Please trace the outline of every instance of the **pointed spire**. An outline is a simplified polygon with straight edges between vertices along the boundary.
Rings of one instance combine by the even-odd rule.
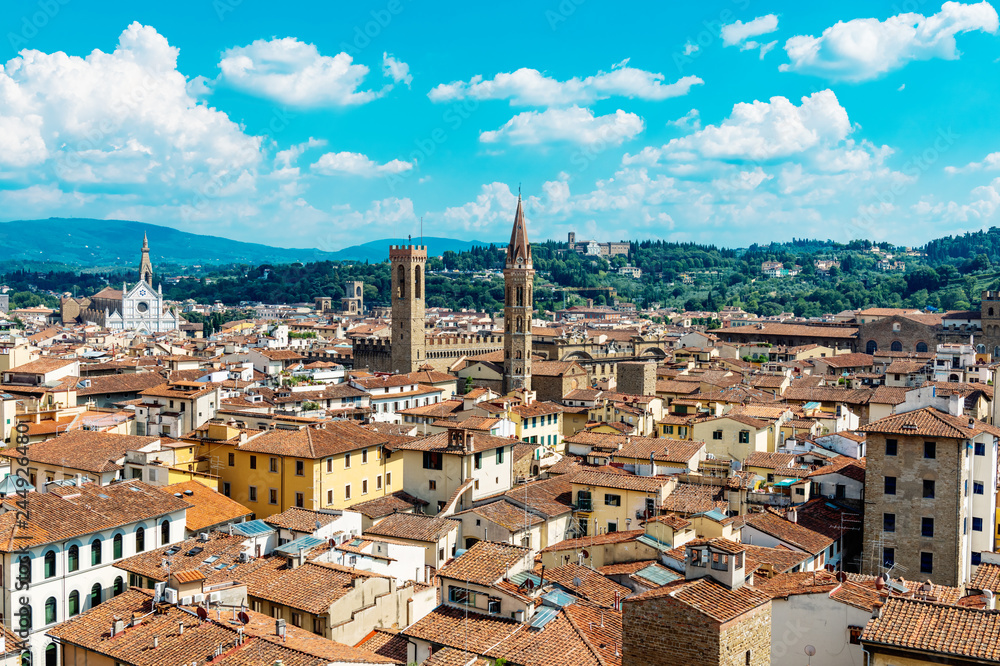
[[[141,251],[140,276],[140,280],[145,280],[148,284],[152,285],[152,276],[153,272],[149,255],[148,239],[145,233]]]
[[[508,267],[518,267],[518,259],[521,259],[520,267],[530,268],[532,265],[530,244],[527,237],[526,223],[524,219],[522,199],[519,192],[511,239],[507,251],[507,258],[506,262]]]

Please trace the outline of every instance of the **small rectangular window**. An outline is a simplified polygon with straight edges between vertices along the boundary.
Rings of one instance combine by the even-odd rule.
[[[974,444],[975,454],[977,456],[985,456],[985,443],[977,440]]]
[[[295,506],[299,508],[304,508],[304,494],[301,492],[295,492]]]
[[[350,500],[351,498],[351,486],[352,485],[349,484],[345,485],[345,500]]]
[[[231,495],[231,486],[230,482],[223,482],[223,495],[230,497]]]
[[[252,455],[250,457],[250,469],[257,469],[257,464],[256,466],[257,461],[256,456]]]
[[[884,495],[896,495],[896,477],[890,476],[886,476],[884,479]]]
[[[382,477],[381,475],[377,475],[376,480],[376,490],[381,490],[382,488]]]
[[[924,459],[936,459],[936,443],[932,441],[928,442],[924,442]]]
[[[896,456],[898,449],[898,443],[896,439],[886,439],[885,454],[887,456]]]
[[[391,472],[386,472],[385,477],[385,482],[387,487],[391,487]]]
[[[923,517],[921,521],[921,536],[928,538],[932,538],[934,535],[934,519],[930,517]]]
[[[883,547],[883,567],[887,568],[891,568],[895,563],[895,549],[891,547]]]
[[[248,491],[248,498],[250,502],[257,502],[257,487],[253,486],[249,486]]]
[[[235,454],[231,452],[228,455],[228,466],[232,467],[235,466]]]
[[[436,481],[434,480],[429,480],[429,490],[436,490]]]
[[[328,458],[326,461],[326,469],[327,473],[332,473],[333,471],[333,458]]]
[[[896,517],[894,513],[883,513],[883,532],[895,532],[896,521]]]
[[[935,480],[923,480],[923,498],[935,498]]]
[[[273,473],[277,473],[279,465],[278,462],[278,458],[272,456],[269,460],[269,470]]]
[[[978,517],[972,517],[972,527],[973,531],[977,531],[979,532],[983,531],[983,519]]]
[[[348,453],[345,453],[344,460],[344,465],[345,469],[350,468],[351,466],[351,455],[348,451]]]
[[[504,461],[504,447],[499,447],[496,451],[496,463],[501,465]]]
[[[368,460],[368,449],[366,448],[367,449],[362,449],[361,456],[361,460],[362,464],[367,464]]]
[[[713,440],[722,440],[723,438],[723,431],[721,430],[715,430],[717,431],[713,431]]]
[[[331,489],[327,491],[327,504],[330,505],[334,503],[334,491]]]
[[[362,494],[364,495],[368,493],[368,479],[363,479],[362,482]]]
[[[273,488],[269,489],[269,503],[273,505],[278,505],[278,490]]]
[[[295,463],[295,476],[304,476],[304,461],[298,460]]]
[[[606,506],[621,506],[621,496],[616,494],[608,494],[606,493],[604,497]]]
[[[983,482],[973,481],[973,490],[974,494],[980,495],[984,495],[984,486]]]
[[[929,574],[933,572],[933,553],[927,552],[920,552],[920,572]]]

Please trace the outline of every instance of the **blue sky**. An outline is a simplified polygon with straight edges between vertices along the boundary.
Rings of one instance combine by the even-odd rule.
[[[367,3],[268,3],[258,0],[207,0],[160,3],[7,0],[4,4],[0,88],[0,220],[63,216],[132,219],[277,246],[335,249],[379,238],[417,234],[422,216],[426,235],[501,242],[508,235],[519,184],[523,191],[532,239],[564,238],[567,230],[598,239],[657,238],[732,246],[798,237],[869,238],[907,244],[994,225],[1000,208],[999,19],[990,3],[908,1],[823,3],[806,11],[801,3],[740,0],[709,3],[614,3],[595,0],[477,3],[389,0]]]

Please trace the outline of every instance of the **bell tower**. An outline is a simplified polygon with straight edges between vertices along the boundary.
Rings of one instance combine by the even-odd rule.
[[[510,243],[508,247],[504,272],[505,285],[504,334],[504,367],[502,388],[504,395],[516,389],[531,390],[531,351],[532,345],[531,324],[533,312],[533,269],[531,247],[528,241],[521,198],[519,193]]]
[[[152,286],[152,276],[153,272],[149,256],[149,251],[148,240],[145,232],[143,242],[141,253],[140,274],[140,279],[145,281],[148,285]]]
[[[426,360],[425,347],[425,308],[424,283],[427,254],[426,246],[407,245],[390,247],[392,304],[391,371],[398,373],[409,373],[418,369]]]

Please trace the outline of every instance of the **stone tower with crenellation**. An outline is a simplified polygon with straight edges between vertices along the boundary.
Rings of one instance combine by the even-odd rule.
[[[426,361],[425,344],[425,311],[424,288],[425,267],[427,259],[427,246],[407,245],[390,247],[392,303],[391,370],[397,373],[408,373],[416,370]]]
[[[519,194],[511,238],[508,246],[504,272],[505,284],[505,304],[504,365],[502,389],[505,394],[516,389],[531,390],[531,349],[532,345],[531,326],[533,311],[533,269],[531,247],[528,241],[521,198]]]

